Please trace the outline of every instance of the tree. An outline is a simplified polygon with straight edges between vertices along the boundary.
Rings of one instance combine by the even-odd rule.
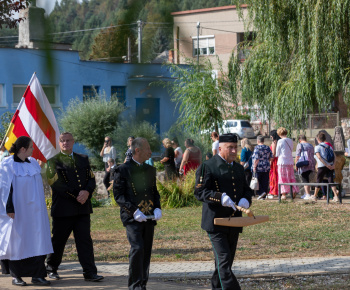
[[[148,2],[140,13],[140,19],[145,20],[145,24],[143,28],[142,47],[142,62],[150,62],[160,53],[165,50],[169,50],[172,46],[173,40],[173,18],[171,12],[178,11],[178,5],[176,1],[168,0],[152,0]],[[144,18],[141,17],[148,17]]]
[[[8,111],[4,113],[0,116],[0,126],[1,124],[0,131],[0,141],[4,138],[11,123],[11,118],[12,120],[13,114],[10,112]]]
[[[135,51],[135,43],[136,39],[135,34],[135,30],[132,29],[136,27],[137,16],[142,8],[142,0],[131,0],[124,4],[122,10],[118,12],[117,20],[117,27],[112,27],[100,32],[94,40],[94,43],[92,47],[92,52],[89,59],[104,59],[113,62],[124,62],[124,59],[122,57],[127,55],[127,41],[129,37],[131,41],[131,52]]]
[[[15,28],[19,22],[23,20],[23,18],[14,18],[15,14],[16,13],[17,13],[21,10],[27,8],[31,1],[33,0],[15,0],[17,1],[9,0],[4,0],[0,1],[0,29],[5,25],[9,28]]]
[[[291,128],[305,128],[304,118],[308,112],[327,112],[332,109],[332,103],[344,97],[348,101],[349,96],[344,89],[349,83],[348,70],[350,66],[349,50],[350,42],[349,1],[337,0],[320,1],[274,0],[265,1],[255,0],[247,0],[248,10],[247,26],[250,22],[256,31],[256,38],[253,43],[246,42],[240,48],[250,48],[250,54],[242,65],[235,54],[232,58],[229,67],[233,94],[240,98],[249,105],[258,104],[276,124]],[[238,6],[241,1],[236,0]]]
[[[92,52],[89,59],[94,59],[107,61],[112,62],[124,62],[123,56],[127,56],[127,48],[128,38],[130,38],[130,43],[132,44],[131,51],[135,51],[135,37],[130,25],[126,24],[122,22],[118,22],[119,27],[112,27],[105,30],[98,34],[94,41],[92,48]]]
[[[113,144],[117,151],[118,157],[119,157],[119,161],[123,162],[125,158],[125,154],[127,147],[127,140],[129,136],[140,137],[146,138],[150,145],[151,150],[156,152],[159,151],[161,142],[159,136],[156,132],[156,125],[153,125],[148,122],[144,121],[137,121],[135,117],[131,116],[126,117],[128,118],[123,118],[118,124],[118,126],[115,131],[111,135],[113,140]]]
[[[105,96],[101,96],[97,95],[97,97],[89,98],[84,101],[77,99],[79,98],[71,100],[65,111],[62,111],[59,121],[60,125],[64,130],[72,133],[76,141],[83,145],[88,149],[96,156],[98,156],[103,143],[104,137],[111,134],[117,127],[117,122],[120,115],[125,109],[124,105],[118,102],[117,98],[112,98],[111,100],[107,100]]]
[[[212,129],[214,126],[216,131],[222,124],[224,119],[229,113],[229,103],[236,103],[235,99],[230,97],[228,88],[229,86],[227,76],[223,70],[221,62],[218,58],[219,67],[218,76],[214,75],[213,66],[209,60],[205,61],[203,65],[199,66],[193,63],[193,60],[187,59],[188,66],[181,66],[173,64],[168,65],[172,77],[174,81],[163,84],[167,86],[172,97],[172,101],[176,102],[180,113],[178,124],[190,132],[195,133],[204,130]]]

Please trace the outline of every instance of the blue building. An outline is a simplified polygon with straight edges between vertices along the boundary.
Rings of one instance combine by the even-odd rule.
[[[160,86],[150,85],[157,81],[172,81],[169,71],[160,64],[113,63],[96,61],[84,61],[80,60],[78,52],[71,50],[70,45],[64,44],[48,44],[43,42],[44,36],[44,16],[45,10],[35,6],[34,0],[29,8],[20,11],[20,17],[26,20],[20,22],[17,48],[0,47],[0,115],[8,111],[14,113],[33,74],[35,72],[56,115],[67,107],[71,99],[78,98],[83,101],[87,97],[94,97],[96,93],[101,93],[108,97],[115,96],[126,105],[125,116],[133,115],[139,120],[143,120],[156,125],[158,135],[168,131],[177,120],[178,114],[175,110],[175,105],[171,100],[167,90]],[[42,49],[48,45],[51,49]]]
[[[49,50],[49,56],[47,51],[38,49],[6,48],[0,48],[0,115],[7,111],[15,112],[18,104],[33,73],[35,72],[56,114],[60,108],[65,108],[70,100],[77,97],[82,100],[87,96],[93,96],[96,91],[100,93],[104,92],[107,96],[116,95],[127,107],[126,113],[135,115],[138,119],[147,121],[157,125],[158,133],[166,132],[176,122],[178,115],[175,111],[175,104],[171,101],[167,90],[159,86],[150,86],[151,83],[160,80],[171,81],[171,77],[165,66],[158,64],[123,64],[89,61],[81,61],[77,51],[65,50]]]

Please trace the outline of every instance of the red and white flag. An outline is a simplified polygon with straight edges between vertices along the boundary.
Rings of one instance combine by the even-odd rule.
[[[34,146],[34,151],[32,157],[40,160],[44,162],[55,155],[60,151],[59,144],[59,137],[60,133],[53,111],[49,102],[35,73],[34,73],[13,117],[10,126],[7,131],[6,136],[5,147],[8,151],[19,136],[28,136],[33,140]]]

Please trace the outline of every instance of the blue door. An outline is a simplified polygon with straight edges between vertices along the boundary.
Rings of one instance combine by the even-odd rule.
[[[159,135],[160,133],[160,99],[158,98],[136,98],[136,119],[139,121],[146,121],[152,124],[152,125],[156,125],[156,131]]]

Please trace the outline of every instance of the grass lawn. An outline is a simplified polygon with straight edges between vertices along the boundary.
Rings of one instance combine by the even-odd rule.
[[[276,201],[254,201],[252,208],[255,215],[270,215],[270,222],[252,226],[246,227],[240,237],[237,250],[236,259],[288,258],[293,257],[340,255],[350,255],[350,227],[349,216],[350,204],[336,204],[293,202],[288,201],[280,204]],[[206,233],[200,228],[201,216],[201,207],[193,207],[195,208],[163,209],[163,217],[156,227],[152,257],[152,261],[170,261],[213,260],[212,249]],[[126,237],[126,233],[119,216],[119,207],[101,207],[93,209],[95,213],[91,215],[92,223],[92,235],[96,260],[103,261],[115,261],[126,262],[128,258],[129,245]],[[70,237],[65,249],[64,260],[77,260],[74,242]]]

